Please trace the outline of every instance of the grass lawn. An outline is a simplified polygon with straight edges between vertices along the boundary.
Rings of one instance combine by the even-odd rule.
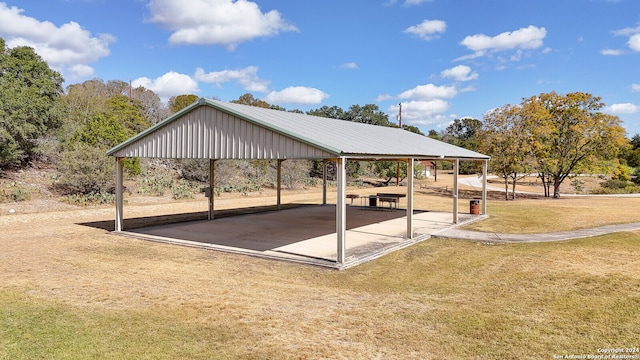
[[[111,208],[0,218],[2,237],[0,248],[0,359],[182,359],[246,359],[444,359],[551,359],[556,355],[599,355],[598,348],[640,348],[640,231],[553,243],[488,245],[476,242],[433,239],[342,272],[299,265],[122,238],[75,223],[113,216]],[[591,200],[588,205],[576,198],[542,202],[535,200],[490,202],[489,211],[496,216],[474,225],[485,231],[512,232],[537,232],[541,229],[565,229],[593,224],[593,209],[617,210],[617,216],[598,216],[600,222],[640,221],[629,207],[634,202]]]

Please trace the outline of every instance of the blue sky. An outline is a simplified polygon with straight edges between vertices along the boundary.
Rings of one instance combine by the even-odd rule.
[[[426,132],[430,129],[442,130],[454,119],[468,116],[481,119],[485,111],[504,105],[519,103],[522,98],[553,91],[564,93],[580,91],[602,97],[605,112],[620,117],[629,137],[640,131],[640,0],[308,0],[304,1],[238,0],[0,0],[0,35],[10,47],[30,45],[55,69],[61,71],[68,85],[94,78],[129,81],[153,90],[165,100],[172,96],[189,93],[231,101],[248,92],[272,104],[305,111],[327,105],[336,105],[346,110],[352,105],[376,104],[395,121],[401,102],[403,123],[417,126]]]

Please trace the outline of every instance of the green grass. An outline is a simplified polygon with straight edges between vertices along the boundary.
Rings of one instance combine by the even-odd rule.
[[[597,354],[598,347],[637,347],[640,330],[640,269],[637,259],[640,249],[640,232],[618,234],[558,243],[488,245],[472,242],[436,239],[428,241],[343,272],[234,256],[214,256],[206,266],[211,270],[201,275],[212,282],[206,290],[210,298],[197,299],[185,296],[181,302],[158,302],[130,308],[105,308],[96,303],[83,305],[29,295],[29,288],[0,290],[0,359],[106,359],[345,358],[550,359],[555,354]],[[153,260],[162,263],[172,261],[170,256],[157,253]],[[224,273],[224,281],[212,275],[231,267],[238,267]],[[156,274],[157,279],[161,284],[164,274]]]
[[[41,299],[37,299],[16,291],[0,291],[0,359],[174,359],[178,358],[201,359],[222,358],[235,358],[239,355],[230,344],[238,340],[238,328],[231,332],[220,324],[204,324],[193,326],[181,318],[175,317],[181,313],[160,314],[144,311],[123,311],[76,307]],[[226,344],[224,348],[220,344]]]

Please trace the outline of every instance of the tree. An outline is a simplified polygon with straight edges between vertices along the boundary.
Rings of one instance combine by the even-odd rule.
[[[61,159],[58,169],[62,180],[60,185],[70,192],[88,193],[93,192],[109,192],[114,190],[113,166],[106,155],[107,150],[150,126],[150,124],[144,115],[144,106],[139,102],[114,91],[114,95],[106,100],[103,108],[80,122],[73,133],[63,142]],[[133,175],[141,172],[139,159],[128,159],[124,165],[126,170]]]
[[[432,129],[428,132],[427,136],[434,139],[439,140],[441,140],[441,136],[440,135],[436,130]]]
[[[335,119],[345,119],[345,113],[343,109],[337,106],[330,107],[326,105],[320,108],[308,111],[307,114],[310,115],[323,117]]]
[[[505,193],[505,200],[509,200],[509,179],[512,179],[512,199],[516,199],[516,183],[521,177],[523,173],[527,173],[530,168],[530,161],[528,157],[529,149],[528,142],[523,130],[523,115],[526,110],[520,106],[512,105],[504,105],[485,114],[483,126],[477,133],[479,140],[479,151],[491,156],[488,170],[504,179]]]
[[[151,90],[145,88],[141,86],[133,89],[131,94],[132,98],[138,101],[143,105],[144,115],[151,124],[155,124],[167,118],[170,114],[169,108],[163,104],[159,96]]]
[[[552,92],[522,100],[522,107],[529,109],[524,118],[525,129],[538,172],[545,186],[545,195],[550,196],[550,187],[553,186],[553,198],[560,198],[560,186],[565,179],[577,171],[583,172],[597,168],[599,161],[615,159],[618,151],[627,141],[619,118],[598,112],[605,105],[600,98],[587,93],[577,92],[563,95]]]
[[[482,121],[468,117],[460,119],[455,119],[445,130],[442,137],[442,141],[473,151],[477,151],[478,147],[478,139],[477,134],[482,126]],[[461,162],[459,171],[464,174],[474,173],[480,171],[478,162]]]
[[[363,106],[356,105],[352,105],[349,109],[344,115],[344,120],[368,124],[383,126],[392,126],[388,119],[388,115],[384,112],[380,111],[378,106],[374,104],[367,104]]]
[[[424,134],[418,127],[411,125],[403,125],[403,129],[417,134],[425,136],[424,135]]]
[[[271,105],[264,101],[259,99],[256,99],[252,94],[248,93],[247,93],[243,95],[242,95],[236,100],[230,101],[233,103],[241,104],[246,105],[264,108],[271,108]]]
[[[4,40],[0,37],[0,168],[22,164],[37,153],[37,140],[51,130],[60,126],[63,115],[63,107],[59,97],[63,94],[62,84],[64,80],[59,73],[49,68],[48,64],[30,47],[18,47],[11,49],[7,49]]]
[[[174,96],[170,98],[168,103],[171,114],[174,114],[190,105],[196,101],[198,101],[199,97],[193,94],[185,95]]]
[[[469,150],[476,151],[478,147],[478,142],[477,133],[482,127],[482,123],[480,120],[467,117],[460,119],[456,119],[444,130],[443,141],[444,141],[453,145],[459,146]]]
[[[632,150],[636,150],[640,148],[640,134],[636,133],[631,139],[630,141],[631,147]]]

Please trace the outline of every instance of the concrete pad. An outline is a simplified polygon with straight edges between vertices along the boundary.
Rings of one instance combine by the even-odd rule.
[[[154,226],[119,232],[122,234],[155,241],[219,250],[340,268],[353,266],[430,237],[432,233],[452,226],[452,213],[414,211],[414,239],[406,239],[406,210],[377,211],[357,206],[347,206],[346,257],[346,264],[340,265],[336,263],[337,243],[335,205],[318,205],[316,206],[304,206],[290,209],[220,218],[212,221],[206,220]]]

